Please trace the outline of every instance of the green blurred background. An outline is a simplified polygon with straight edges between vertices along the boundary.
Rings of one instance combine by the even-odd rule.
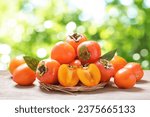
[[[118,48],[118,55],[123,57],[129,61],[135,61],[141,63],[144,69],[150,69],[150,4],[150,0],[0,0],[0,69],[7,69],[8,64],[11,59],[16,56],[29,55],[43,59],[44,58],[49,57],[50,51],[53,45],[60,40],[64,40],[66,35],[72,32],[77,32],[85,34],[89,38],[87,39],[98,41],[101,45],[103,54],[113,49]]]

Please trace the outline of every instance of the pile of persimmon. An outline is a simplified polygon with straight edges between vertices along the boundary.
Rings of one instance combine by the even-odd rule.
[[[15,82],[20,85],[31,85],[34,81],[36,78],[41,82],[46,84],[50,84],[61,85],[65,87],[72,87],[76,86],[80,84],[90,87],[98,85],[100,83],[105,82],[109,82],[111,78],[114,78],[114,82],[117,86],[119,88],[132,88],[138,80],[139,81],[143,76],[143,71],[140,64],[139,63],[131,62],[128,63],[125,59],[119,56],[115,56],[110,60],[103,58],[101,54],[101,47],[99,43],[95,41],[88,40],[83,34],[79,34],[75,33],[74,34],[68,35],[64,41],[57,42],[53,47],[50,53],[50,57],[46,59],[40,61],[36,67],[35,71],[29,67],[27,67],[31,65],[27,65],[24,61],[25,60],[13,59],[10,63],[9,68]]]

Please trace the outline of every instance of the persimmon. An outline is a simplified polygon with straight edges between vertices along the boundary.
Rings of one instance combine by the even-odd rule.
[[[44,59],[46,60],[41,60],[38,65],[37,67],[36,74],[37,77],[40,82],[47,84],[53,84],[57,83],[58,79],[58,70],[60,66],[60,63],[58,61],[51,59]]]
[[[98,68],[95,64],[90,64],[86,67],[80,68],[77,69],[77,74],[79,78],[79,80],[86,86],[90,86],[88,87],[95,86],[98,84],[99,84],[99,83],[101,79],[101,74]]]
[[[136,81],[142,80],[140,79],[143,77],[144,73],[142,68],[140,64],[139,63],[131,62],[127,64],[124,68],[127,68],[133,71],[134,75],[135,73]]]
[[[15,82],[19,85],[25,86],[32,85],[36,78],[35,72],[28,67],[26,63],[25,63],[21,65],[16,68],[13,73],[13,78],[12,78],[14,82]]]
[[[99,59],[99,60],[95,62],[95,63],[99,69],[99,70],[101,74],[101,82],[108,82],[113,75],[114,77],[114,69],[112,65],[108,60],[104,59]]]
[[[76,59],[69,64],[69,65],[75,67],[80,67],[82,65],[80,61],[81,60]]]
[[[126,89],[131,88],[135,85],[136,81],[136,78],[133,72],[132,71],[132,70],[125,68],[121,68],[123,69],[118,70],[116,74],[115,73],[114,82],[116,84],[118,88],[122,88]]]
[[[118,56],[114,56],[112,60],[109,62],[113,65],[114,69],[114,74],[119,70],[124,67],[127,63],[127,61],[122,57]]]
[[[67,42],[71,45],[72,45],[72,46],[75,50],[75,52],[77,52],[77,48],[79,44],[87,40],[87,38],[82,34],[74,33],[72,34],[67,36],[66,41]]]
[[[66,42],[61,42],[63,41],[56,43],[52,49],[51,54],[51,58],[58,61],[60,64],[68,64],[74,60],[76,56],[74,48],[68,43]]]
[[[67,64],[62,64],[59,69],[58,72],[58,80],[61,85],[67,87],[71,87],[76,86],[79,81],[79,78],[77,74],[77,68],[75,68]]]
[[[82,42],[78,47],[77,50],[77,54],[79,59],[83,64],[92,63],[98,60],[101,55],[101,48],[99,44],[97,42],[93,41],[84,41],[86,42]]]
[[[10,73],[13,74],[14,70],[19,66],[22,64],[26,63],[25,62],[23,58],[24,57],[16,57],[14,58],[10,61],[9,68]]]

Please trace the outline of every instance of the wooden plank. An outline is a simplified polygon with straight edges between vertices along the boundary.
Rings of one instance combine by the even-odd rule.
[[[12,81],[11,76],[8,71],[0,71],[0,98],[1,100],[6,99],[13,99],[18,100],[23,99],[27,100],[29,99],[34,100],[38,99],[51,100],[61,99],[66,100],[82,100],[86,99],[93,100],[99,100],[103,99],[108,100],[114,100],[118,99],[120,100],[125,99],[127,100],[134,99],[132,100],[136,99],[140,100],[144,99],[145,100],[149,100],[150,98],[150,70],[147,70],[143,72],[145,73],[143,79],[135,85],[135,87],[131,89],[117,89],[113,82],[113,78],[111,81],[108,86],[107,86],[103,89],[97,90],[97,91],[80,93],[76,93],[76,95],[71,95],[59,92],[50,91],[52,92],[50,92],[44,91],[39,88],[39,84],[37,80],[34,84],[35,85],[29,86],[21,86],[17,85]]]

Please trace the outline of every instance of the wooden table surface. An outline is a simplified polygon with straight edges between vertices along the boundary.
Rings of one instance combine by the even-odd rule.
[[[150,70],[146,70],[145,72],[144,70],[144,75],[143,79],[134,86],[134,88],[130,89],[117,89],[112,80],[105,88],[96,91],[90,92],[84,92],[74,93],[77,95],[72,95],[66,94],[59,92],[55,92],[53,91],[49,92],[41,90],[39,87],[38,81],[35,82],[34,85],[30,86],[20,86],[15,84],[10,77],[11,76],[8,71],[0,71],[0,98],[1,100],[6,99],[12,99],[19,100],[23,99],[27,100],[31,99],[32,100],[42,99],[47,100],[55,100],[59,99],[64,100],[119,100],[129,100],[133,99],[138,100],[149,100],[150,98]]]

